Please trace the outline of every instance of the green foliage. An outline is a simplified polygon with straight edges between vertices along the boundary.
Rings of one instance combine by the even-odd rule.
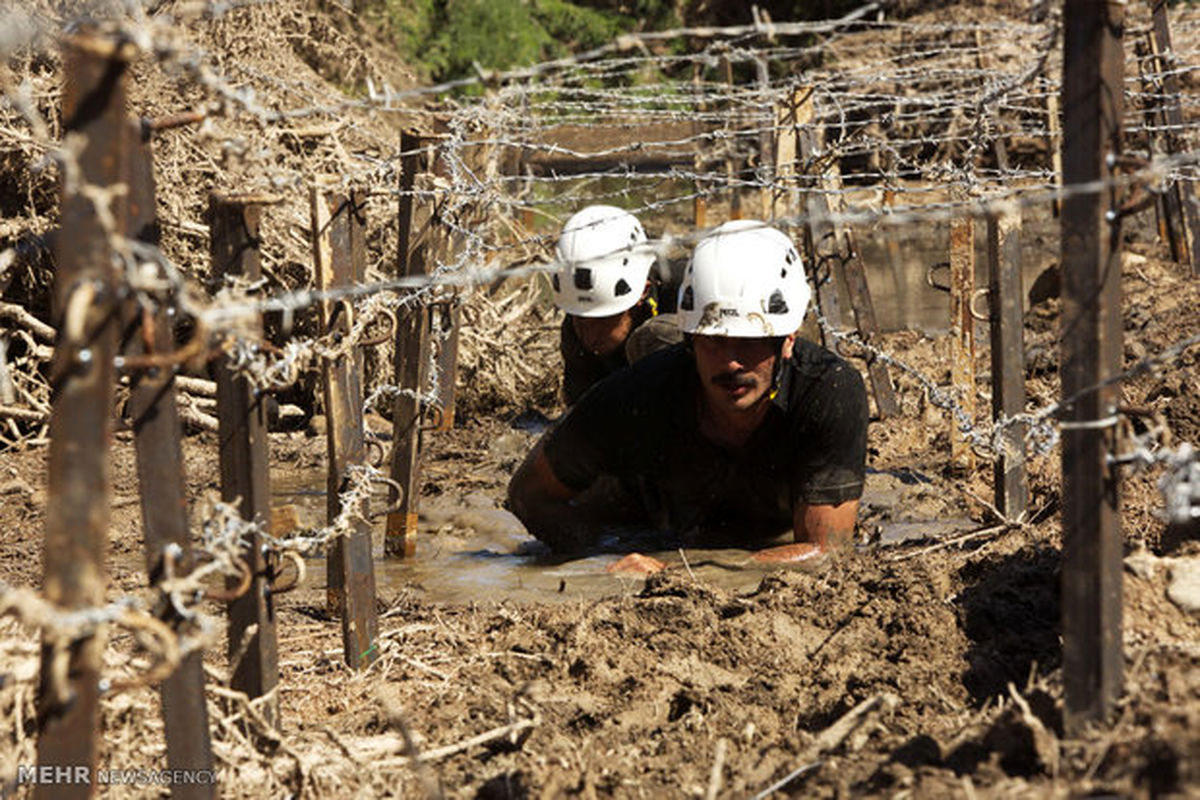
[[[447,79],[469,74],[476,62],[486,68],[504,68],[535,63],[543,59],[556,43],[545,29],[537,23],[529,3],[522,0],[449,0],[445,6],[446,20],[427,43],[429,56],[438,69],[437,79]]]
[[[616,15],[563,0],[534,0],[535,14],[538,21],[559,43],[560,54],[595,48],[609,42],[622,31],[621,19]]]
[[[617,36],[627,25],[622,17],[614,11],[589,7],[569,0],[382,0],[396,40],[404,56],[433,80],[442,81],[470,75],[476,63],[485,69],[506,69],[529,65],[602,45]]]
[[[442,4],[441,0],[382,0],[383,9],[401,53],[415,65],[424,63],[419,55],[423,46],[433,34],[438,17],[438,12]]]
[[[633,30],[664,30],[687,25],[726,25],[749,23],[751,5],[743,0],[368,0],[384,11],[402,55],[429,80],[444,81],[471,75],[476,63],[486,70],[504,70],[533,64],[602,46],[615,40],[623,32]],[[777,21],[831,17],[857,7],[862,0],[758,0],[758,4]],[[687,47],[685,41],[659,45],[670,49]]]

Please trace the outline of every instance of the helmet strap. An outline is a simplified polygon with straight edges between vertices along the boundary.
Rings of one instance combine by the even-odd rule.
[[[775,359],[772,371],[771,387],[767,398],[772,401],[776,398],[779,388],[780,377],[782,373],[783,364],[782,349],[787,337],[775,337],[774,342]]]

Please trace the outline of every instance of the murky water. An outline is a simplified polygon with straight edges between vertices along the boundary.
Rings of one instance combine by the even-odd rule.
[[[377,526],[375,570],[378,594],[385,599],[410,590],[433,602],[462,603],[500,600],[531,602],[575,601],[640,591],[642,576],[606,572],[606,568],[621,558],[622,553],[608,553],[565,560],[552,558],[526,533],[518,520],[487,496],[477,493],[452,499],[428,498],[422,505],[417,555],[409,559],[384,558],[382,551],[382,527]],[[646,553],[676,569],[688,572],[704,583],[734,591],[753,590],[767,573],[780,567],[751,561],[752,551],[729,548],[673,550]],[[304,527],[319,527],[325,516],[325,491],[309,488],[323,484],[323,476],[315,472],[311,475],[291,474],[275,481],[274,504],[290,504]],[[879,541],[890,545],[907,539],[938,537],[969,529],[973,523],[967,519],[906,520],[879,525]],[[874,472],[868,479],[863,504],[890,508],[902,503],[902,488],[912,480]],[[324,558],[309,559],[306,586],[323,590],[326,581]]]

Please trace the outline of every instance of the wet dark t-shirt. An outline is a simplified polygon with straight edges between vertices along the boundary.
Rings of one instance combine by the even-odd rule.
[[[560,332],[560,350],[564,364],[563,385],[563,396],[567,405],[574,405],[590,387],[614,372],[629,365],[624,347],[618,347],[611,353],[603,355],[595,354],[586,348],[576,332],[571,315],[566,315],[563,320]],[[635,308],[633,321],[635,328],[651,316],[651,312],[643,304]]]
[[[544,451],[557,478],[569,487],[582,492],[601,476],[613,476],[625,487],[647,525],[678,534],[734,535],[739,539],[767,539],[791,529],[795,504],[836,504],[861,497],[864,477],[868,407],[864,384],[857,370],[835,354],[813,343],[797,339],[792,358],[782,366],[778,392],[761,426],[740,450],[728,451],[699,434],[696,405],[699,382],[691,352],[681,345],[652,354],[599,383],[549,432]]]
[[[560,328],[560,350],[564,365],[563,388],[564,400],[568,406],[575,405],[589,388],[610,374],[629,365],[629,356],[625,347],[619,347],[611,353],[604,355],[593,354],[585,347],[575,330],[571,315],[566,315]],[[674,310],[674,291],[671,286],[653,283],[648,293],[648,297],[633,308],[633,329],[638,328],[657,313]]]

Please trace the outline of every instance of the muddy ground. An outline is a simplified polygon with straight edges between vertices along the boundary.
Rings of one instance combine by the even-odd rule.
[[[502,307],[467,305],[459,427],[428,436],[425,465],[420,580],[380,563],[380,659],[362,674],[342,666],[340,624],[328,616],[319,558],[298,590],[278,597],[280,724],[265,727],[228,695],[222,607],[205,607],[212,624],[205,655],[211,728],[223,797],[752,797],[802,767],[810,767],[774,796],[1000,797],[1200,795],[1200,619],[1171,598],[1180,576],[1200,559],[1200,546],[1166,532],[1160,468],[1127,472],[1123,492],[1125,690],[1111,724],[1068,739],[1062,727],[1058,449],[1031,458],[1031,517],[1023,527],[1001,528],[989,509],[991,466],[950,467],[951,420],[913,375],[895,372],[902,414],[869,428],[871,493],[863,504],[857,552],[817,572],[749,571],[739,559],[664,553],[671,569],[648,580],[603,573],[613,554],[575,565],[565,584],[534,579],[552,573],[502,521],[503,486],[534,438],[527,423],[562,413],[544,376],[556,374],[553,314],[530,321],[524,300]],[[1159,425],[1173,444],[1200,442],[1197,346],[1155,359],[1200,330],[1200,284],[1142,236],[1124,260],[1125,366],[1154,362],[1123,383],[1123,401],[1137,412],[1122,425],[1122,442]],[[335,82],[410,85],[413,79],[336,3],[280,2],[192,23],[188,31],[238,80],[264,73],[263,96],[316,74]],[[255,152],[226,160],[215,151],[228,136],[263,137],[255,124],[218,117],[202,138],[187,130],[169,130],[156,139],[165,250],[190,279],[205,277],[207,240],[197,228],[208,192],[271,176]],[[0,453],[0,603],[41,585],[47,446],[36,439]],[[19,766],[35,764],[39,633],[4,616],[0,621],[0,795],[32,793],[14,785]],[[112,443],[108,598],[150,597],[145,588],[137,476],[129,433],[117,432]],[[112,692],[103,699],[101,767],[143,769],[165,766],[165,745],[156,686]],[[272,131],[279,146],[262,150],[314,175],[340,173],[348,151],[389,154],[399,122],[373,116],[346,127],[343,140],[311,130]],[[42,234],[58,224],[54,177],[27,169],[42,153],[23,137],[0,160],[27,209],[4,208],[17,230]],[[323,488],[325,442],[295,429],[271,434],[271,468],[279,505],[297,504],[297,488]],[[1059,303],[1049,292],[1026,315],[1029,408],[1041,409],[1056,401]],[[309,252],[301,212],[285,205],[263,237],[274,288],[307,285]],[[200,94],[196,86],[141,65],[132,91],[133,112],[153,119],[189,109]],[[949,384],[949,340],[901,331],[883,336],[882,349],[940,387]],[[195,432],[185,440],[186,472],[193,507],[218,487],[215,435]],[[487,583],[449,600],[444,590],[468,563],[519,563],[523,591]],[[151,662],[127,632],[117,631],[105,651],[107,678],[143,675]],[[51,265],[41,256],[4,295],[43,318]],[[36,57],[11,69],[31,79],[47,112],[58,103],[55,58]],[[979,420],[985,419],[989,387],[986,345],[978,357]],[[161,797],[161,786],[107,788],[106,796]],[[497,353],[490,336],[519,327],[521,345]],[[395,252],[387,226],[379,223],[371,253]],[[392,199],[379,196],[373,219],[391,219]],[[531,405],[513,404],[513,388],[524,390]],[[341,98],[332,87],[308,103]]]
[[[753,796],[801,766],[812,766],[775,796],[1194,796],[1200,789],[1200,623],[1167,596],[1172,576],[1200,557],[1197,543],[1166,541],[1157,470],[1131,473],[1124,485],[1126,687],[1111,725],[1072,739],[1063,737],[1058,594],[1061,561],[1057,450],[1031,461],[1033,523],[972,538],[946,537],[935,521],[957,516],[989,529],[989,467],[966,472],[948,467],[948,416],[928,402],[916,379],[898,374],[903,416],[870,425],[870,467],[877,485],[892,478],[891,506],[865,504],[858,551],[816,573],[770,570],[736,591],[706,579],[683,552],[666,554],[672,568],[650,579],[622,578],[603,596],[511,600],[482,584],[472,602],[441,602],[417,585],[381,588],[381,659],[360,675],[342,666],[339,623],[327,616],[319,560],[303,588],[278,598],[281,718],[277,728],[245,727],[221,699],[225,644],[218,626],[207,654],[213,734],[223,796],[579,797]],[[514,408],[506,415],[460,413],[459,428],[428,439],[426,508],[499,506],[507,476],[534,435],[518,430]],[[1126,256],[1126,363],[1131,365],[1199,331],[1200,286],[1145,247]],[[0,578],[14,586],[39,587],[46,447],[0,453]],[[18,765],[35,763],[36,634],[8,620],[0,654],[0,777],[12,782]],[[141,768],[164,764],[164,745],[156,690],[141,687],[104,698],[102,767]],[[134,460],[127,433],[112,442],[113,525],[109,551],[110,597],[145,592]],[[1196,347],[1125,383],[1125,402],[1154,411],[1180,441],[1197,441]],[[1026,318],[1030,350],[1049,359],[1030,366],[1030,394],[1036,407],[1054,398],[1053,366],[1057,300],[1036,305]],[[273,433],[271,468],[276,481],[324,465],[324,439],[303,431]],[[887,335],[885,350],[943,383],[946,341],[907,332]],[[188,485],[196,498],[217,486],[215,437],[202,433],[186,438]],[[469,538],[470,516],[426,516],[420,556]],[[113,676],[146,667],[128,634],[117,634],[106,655]],[[874,530],[914,521],[918,538],[893,547],[872,542]],[[473,746],[467,740],[506,725],[510,733]],[[123,788],[120,795],[157,796],[156,787]],[[408,765],[410,751],[433,753],[417,769]]]

